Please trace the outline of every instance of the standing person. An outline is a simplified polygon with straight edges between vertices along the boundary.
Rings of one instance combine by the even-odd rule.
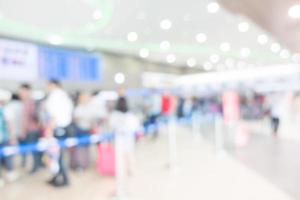
[[[93,128],[96,120],[95,121],[96,118],[94,114],[95,113],[94,108],[91,103],[91,97],[89,93],[85,92],[81,92],[78,97],[77,101],[77,105],[75,106],[74,113],[74,122],[76,127],[75,134],[76,137],[86,137],[90,135]],[[83,145],[85,146],[75,147],[71,149],[71,168],[75,170],[84,170],[88,168],[89,164],[89,146],[87,145]]]
[[[278,136],[278,132],[280,125],[280,123],[283,111],[282,110],[282,103],[279,95],[275,95],[271,97],[270,108],[270,113],[271,123],[272,133],[274,137],[276,137]]]
[[[21,100],[22,108],[21,116],[22,122],[21,127],[22,125],[21,134],[19,140],[21,145],[26,145],[30,144],[37,143],[40,137],[39,122],[37,114],[36,105],[34,100],[31,96],[31,86],[28,84],[22,84],[19,89],[19,95]],[[32,152],[33,161],[33,165],[31,169],[30,173],[33,174],[37,172],[41,166],[41,153],[39,152]],[[22,159],[22,164],[25,168],[26,162],[26,154],[23,154]]]
[[[135,146],[135,134],[139,127],[139,122],[136,116],[129,111],[128,105],[127,101],[125,97],[120,97],[117,101],[115,109],[112,113],[109,119],[109,124],[111,128],[115,134],[116,158],[117,166],[117,176],[120,182],[122,182],[124,178],[133,174],[135,158],[134,154]],[[120,187],[124,186],[122,183],[116,183],[121,185]],[[123,190],[123,188],[120,189]],[[125,191],[120,191],[123,192]]]
[[[10,125],[8,121],[7,122],[6,112],[4,106],[5,102],[5,98],[1,96],[0,99],[0,148],[8,147],[10,144],[14,144],[15,142],[13,136],[9,134]],[[12,156],[6,156],[0,155],[0,188],[4,186],[5,182],[3,178],[2,170],[5,168],[7,171],[7,181],[11,182],[17,179],[19,177],[18,176],[14,171],[12,160]]]
[[[55,80],[50,80],[47,86],[48,95],[46,99],[45,105],[45,109],[49,118],[47,125],[47,137],[54,137],[59,140],[67,138],[67,128],[71,123],[72,120],[73,104],[70,98],[66,92],[62,89],[59,81]],[[65,167],[64,157],[64,153],[62,148],[60,148],[59,163],[59,170],[52,178],[48,183],[56,187],[60,187],[69,185],[69,180],[66,168]]]

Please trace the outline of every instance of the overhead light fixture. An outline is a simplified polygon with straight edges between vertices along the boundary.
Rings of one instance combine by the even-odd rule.
[[[187,61],[187,65],[192,68],[193,66],[194,68],[197,64],[197,62],[195,58],[189,58]]]
[[[207,11],[212,14],[217,13],[219,11],[220,7],[219,3],[215,2],[212,2],[208,4],[207,7]]]
[[[283,49],[282,51],[281,49],[280,56],[280,57],[284,59],[288,59],[290,57],[290,53],[289,50],[285,49]]]
[[[281,47],[279,43],[273,43],[271,46],[271,51],[274,53],[278,53],[281,49]]]
[[[241,22],[240,24],[239,22],[238,29],[239,31],[243,33],[248,31],[249,29],[249,23],[247,22]]]
[[[300,54],[299,53],[295,53],[292,57],[292,61],[296,63],[299,63],[300,61]]]
[[[230,67],[230,69],[234,67],[235,63],[235,62],[232,58],[228,58],[225,60],[225,64],[229,69]]]
[[[129,33],[128,33],[127,37],[128,41],[133,42],[137,41],[138,37],[138,34],[135,32],[131,32]]]
[[[169,50],[171,45],[169,41],[162,41],[160,44],[160,49],[164,51],[165,51]]]
[[[172,26],[172,23],[169,19],[165,19],[161,21],[160,24],[161,29],[165,30],[169,30]]]
[[[295,19],[300,19],[300,4],[296,5],[295,5],[291,7],[290,8],[288,12],[290,18]]]
[[[206,34],[202,33],[200,33],[196,35],[196,41],[200,43],[202,43],[206,42],[207,38]]]
[[[252,51],[248,48],[242,48],[240,54],[241,52],[241,57],[244,58],[246,58],[250,56],[251,52]]]
[[[63,41],[63,38],[61,36],[57,35],[51,35],[48,39],[49,43],[53,45],[61,45]]]
[[[116,73],[114,78],[115,82],[115,83],[119,84],[123,84],[125,81],[125,75],[124,74],[119,72],[120,73]]]
[[[139,53],[140,57],[145,58],[147,58],[149,55],[149,50],[145,48],[144,48],[140,50]]]
[[[267,35],[262,34],[258,36],[257,40],[260,45],[264,45],[268,43],[269,39]]]
[[[214,54],[210,56],[210,61],[213,63],[218,63],[220,60],[220,56],[216,54]]]
[[[203,66],[203,69],[206,71],[212,70],[213,66],[210,62],[205,62]]]
[[[231,48],[230,44],[226,42],[222,43],[220,46],[220,50],[224,52],[228,52]]]
[[[100,20],[102,18],[102,14],[101,11],[97,10],[95,12],[94,10],[93,17],[95,20]]]
[[[168,57],[166,59],[169,64],[170,62],[170,64],[175,62],[176,60],[176,56],[174,54],[170,54],[166,56]]]

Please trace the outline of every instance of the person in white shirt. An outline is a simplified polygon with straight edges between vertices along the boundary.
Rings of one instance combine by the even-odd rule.
[[[71,99],[66,92],[62,89],[59,81],[55,80],[50,80],[47,87],[48,95],[45,104],[45,109],[47,113],[49,119],[47,125],[47,136],[49,137],[53,136],[58,139],[65,139],[67,136],[67,127],[71,124],[72,120],[73,107],[73,103]],[[57,187],[66,186],[69,184],[69,180],[65,166],[64,161],[63,151],[61,148],[60,152],[59,163],[59,171],[48,183],[52,185]]]
[[[129,111],[127,101],[125,97],[120,97],[117,102],[115,110],[111,114],[109,121],[109,125],[115,134],[116,150],[117,148],[119,159],[120,164],[124,164],[123,170],[129,175],[133,174],[134,157],[135,143],[135,139],[136,133],[140,127],[139,121],[137,117]]]

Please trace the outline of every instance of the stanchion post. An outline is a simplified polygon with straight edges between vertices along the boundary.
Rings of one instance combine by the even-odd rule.
[[[168,133],[169,149],[169,166],[171,170],[175,169],[177,166],[177,139],[176,135],[175,120],[174,118],[170,118],[168,122],[167,129]]]
[[[220,116],[216,116],[215,121],[215,145],[216,153],[219,155],[224,153],[224,140],[223,123],[222,118]]]
[[[115,172],[116,186],[116,193],[114,199],[119,200],[125,200],[126,198],[124,181],[125,177],[125,172],[124,159],[122,153],[121,138],[116,133],[115,140]]]

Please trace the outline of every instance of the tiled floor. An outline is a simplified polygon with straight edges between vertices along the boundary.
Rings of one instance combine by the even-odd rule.
[[[280,188],[292,195],[296,199],[300,199],[300,192],[299,188],[300,182],[300,142],[279,139],[275,139],[269,136],[257,135],[253,134],[251,138],[250,143],[245,147],[236,151],[235,154],[240,161],[248,167],[255,170],[259,174],[263,176]]]
[[[291,200],[292,198],[265,179],[235,160],[230,156],[216,156],[214,148],[205,142],[200,140],[194,140],[190,133],[178,128],[178,167],[176,171],[169,171],[167,165],[168,155],[167,136],[162,136],[158,141],[146,140],[139,143],[137,149],[137,169],[135,174],[128,182],[127,186],[129,193],[129,199],[138,200],[198,200],[202,199],[207,200],[218,200],[222,199],[235,200]],[[26,176],[17,182],[11,184],[0,190],[0,200],[50,200],[59,199],[84,200],[100,200],[110,199],[114,186],[114,180],[110,178],[103,178],[92,169],[87,172],[76,174],[72,174],[72,183],[69,188],[61,189],[57,189],[47,186],[44,182],[46,178],[44,172],[36,176]]]

